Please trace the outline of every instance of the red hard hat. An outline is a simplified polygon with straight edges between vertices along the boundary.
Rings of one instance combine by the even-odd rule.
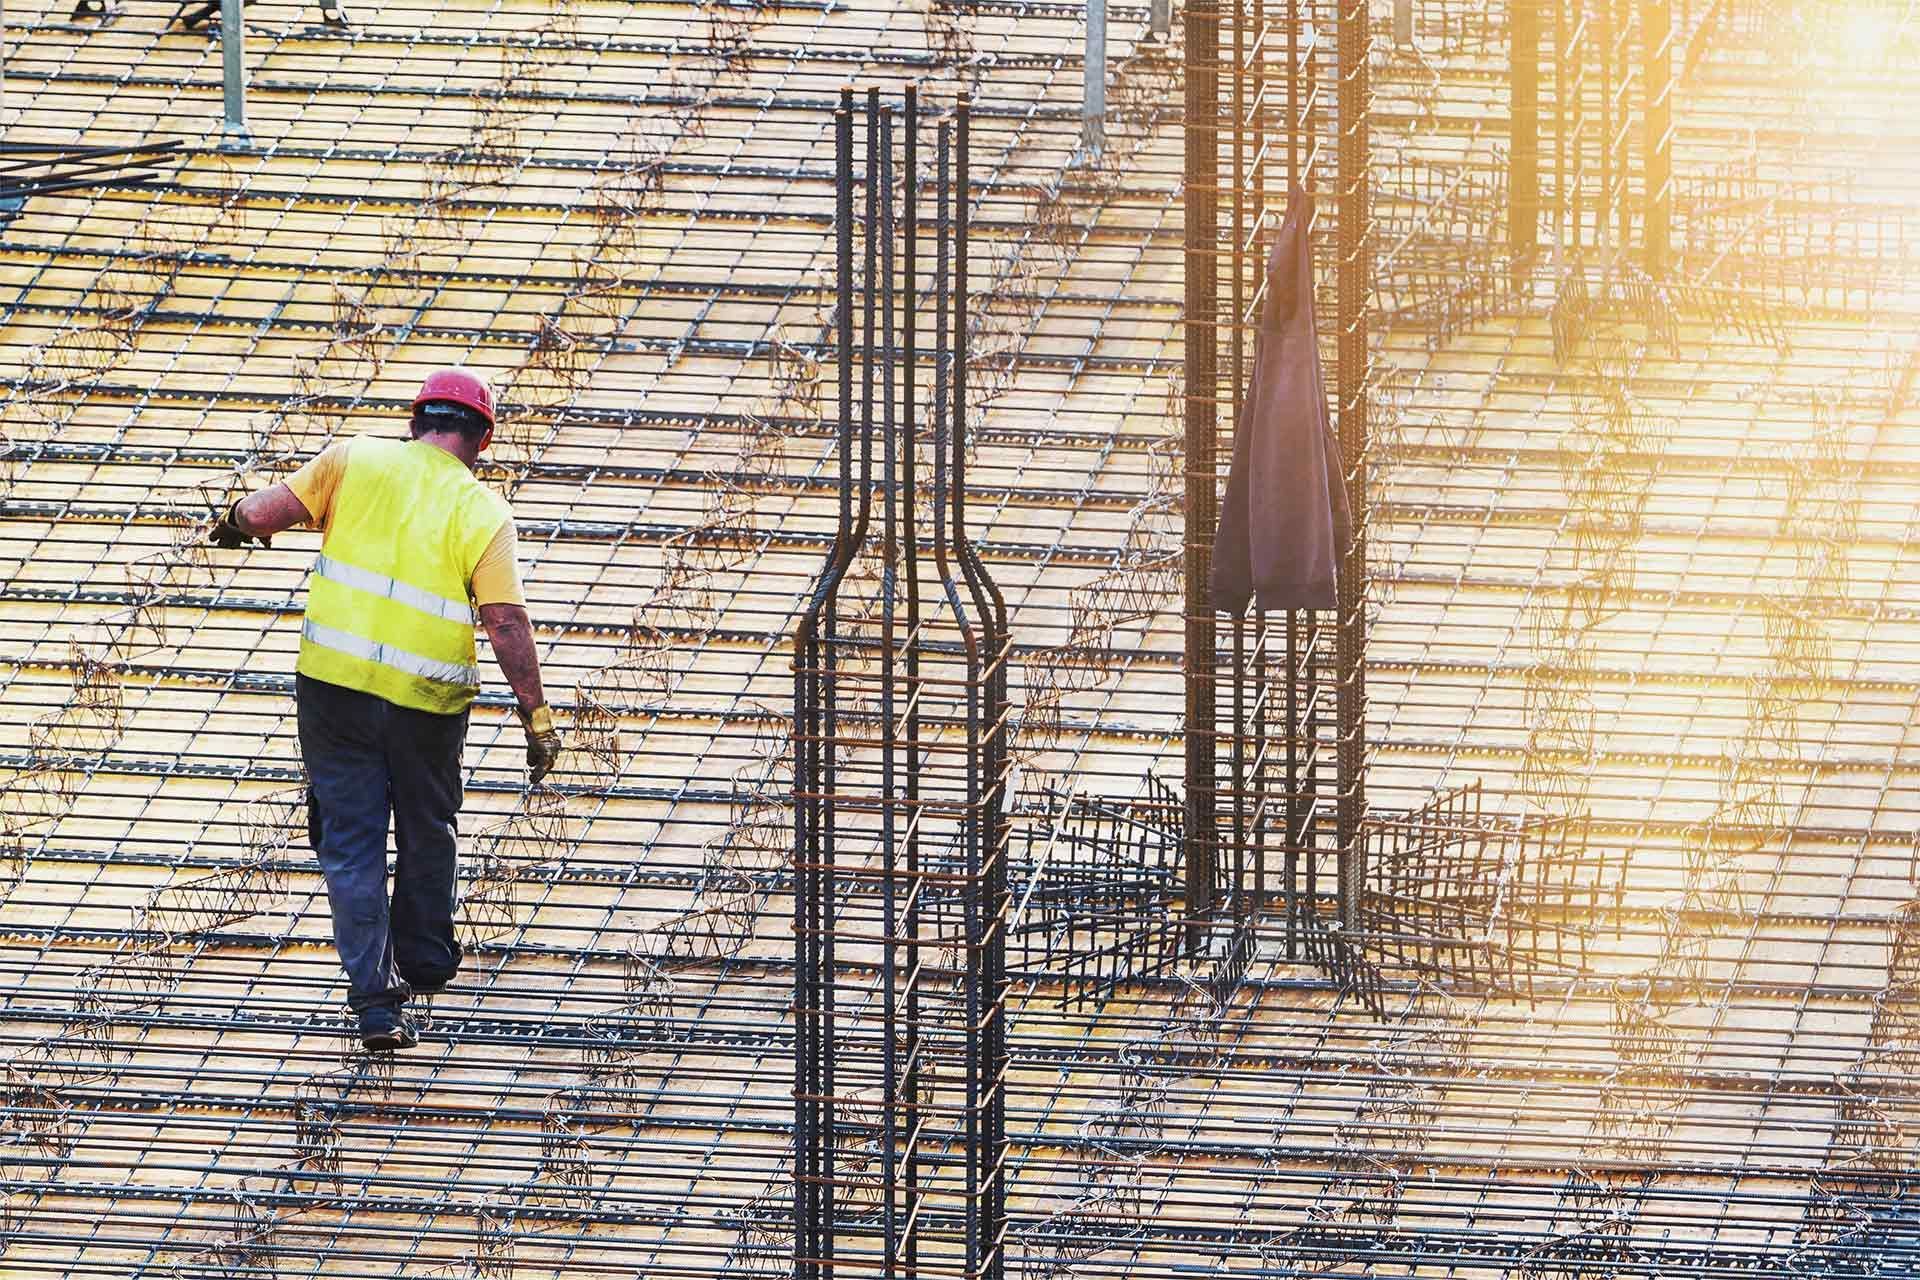
[[[491,428],[495,422],[494,398],[489,385],[484,378],[462,367],[450,367],[431,372],[423,382],[413,402],[415,408],[425,403],[437,401],[462,405],[481,414]]]

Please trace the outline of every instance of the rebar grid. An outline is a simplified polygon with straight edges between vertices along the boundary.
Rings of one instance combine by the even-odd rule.
[[[1169,545],[1167,404],[1213,406],[1226,389],[1178,384],[1179,81],[1131,42],[1145,8],[1114,11],[1115,169],[1067,170],[1077,123],[1077,8],[1034,4],[685,10],[683,30],[517,3],[452,32],[436,9],[364,11],[344,35],[308,7],[249,5],[258,150],[223,157],[205,140],[218,112],[205,39],[134,3],[103,27],[58,8],[13,12],[8,84],[27,124],[61,140],[184,135],[191,151],[171,184],[32,200],[8,223],[3,587],[17,619],[6,640],[6,1080],[0,1114],[7,1268],[26,1274],[788,1274],[792,1146],[786,635],[832,538],[830,109],[850,75],[943,105],[972,90],[976,323],[966,490],[981,556],[1010,596],[1014,742],[1026,774],[1088,811],[1140,812],[1140,779],[1175,772],[1182,648],[1164,579],[1140,551]],[[1417,4],[1416,50],[1393,50],[1382,5],[1371,50],[1376,280],[1367,661],[1369,822],[1405,830],[1441,791],[1475,782],[1495,824],[1442,820],[1435,853],[1373,862],[1428,926],[1401,956],[1332,934],[1321,966],[1286,962],[1279,921],[1266,915],[1157,977],[1068,966],[1177,919],[1142,852],[1056,908],[1074,942],[1011,973],[1007,1265],[1048,1275],[1302,1270],[1587,1276],[1907,1266],[1914,1014],[1906,974],[1914,642],[1910,595],[1910,199],[1858,141],[1910,30],[1846,68],[1793,5],[1676,6],[1676,43],[1699,54],[1675,96],[1673,325],[1617,375],[1630,289],[1583,263],[1596,337],[1556,350],[1551,301],[1572,296],[1575,263],[1543,261],[1518,283],[1485,277],[1500,251],[1502,7]],[[277,474],[339,434],[392,425],[422,370],[458,358],[493,369],[513,408],[493,477],[516,499],[553,687],[577,730],[555,792],[529,795],[496,698],[475,715],[468,927],[491,932],[415,1056],[386,1064],[346,1053],[319,889],[299,833],[286,680],[305,549],[201,558],[192,533],[224,496]],[[1559,822],[1581,797],[1595,865],[1622,868],[1602,929],[1538,905],[1510,997],[1498,941],[1518,922],[1460,890],[1458,842]],[[1016,807],[1008,876],[1042,900],[1077,821],[1038,801]],[[1320,44],[1301,156],[1335,147],[1334,6],[1303,4],[1295,45]],[[871,1229],[874,1101],[849,1098],[839,1153],[857,1234]],[[883,560],[852,565],[850,636],[870,636]],[[1599,73],[1588,80],[1585,189],[1599,192]],[[1466,955],[1499,957],[1490,994],[1457,987]],[[1280,625],[1246,651],[1287,668]],[[1275,79],[1268,135],[1283,149],[1284,83]],[[1266,714],[1277,724],[1290,682],[1269,674]]]

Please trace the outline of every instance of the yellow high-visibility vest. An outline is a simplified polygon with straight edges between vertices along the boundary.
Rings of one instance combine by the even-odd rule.
[[[456,457],[431,444],[360,437],[348,443],[346,466],[333,497],[331,517],[310,585],[297,671],[314,679],[376,695],[397,705],[440,714],[456,714],[468,708],[480,689],[470,577],[484,550],[511,512],[504,499],[480,484]]]

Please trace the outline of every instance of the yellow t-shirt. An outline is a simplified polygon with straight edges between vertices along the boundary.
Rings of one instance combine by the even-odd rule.
[[[469,587],[476,605],[505,604],[526,605],[517,563],[517,533],[511,518],[503,521],[474,568]],[[309,526],[325,533],[331,522],[333,500],[346,466],[346,443],[338,441],[317,455],[284,482],[309,514]]]

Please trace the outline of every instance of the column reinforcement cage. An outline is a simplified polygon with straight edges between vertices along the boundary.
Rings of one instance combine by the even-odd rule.
[[[1195,920],[1227,914],[1238,924],[1266,902],[1285,901],[1294,939],[1322,899],[1346,928],[1357,927],[1364,879],[1367,457],[1373,218],[1369,188],[1369,8],[1353,0],[1206,0],[1185,9],[1187,92],[1185,131],[1186,647],[1187,896]],[[1322,331],[1335,334],[1331,405],[1353,536],[1339,551],[1337,608],[1217,620],[1208,593],[1221,475],[1251,368],[1248,338],[1264,294],[1263,265],[1280,210],[1268,195],[1297,181],[1310,190],[1333,184],[1337,195],[1315,219],[1315,258],[1331,289],[1321,295]]]
[[[933,1269],[970,1280],[996,1280],[1005,1273],[1006,1023],[1008,636],[1005,603],[968,538],[965,501],[968,348],[969,100],[934,126],[934,165],[922,173],[920,104],[908,88],[898,116],[872,90],[866,99],[864,155],[856,166],[850,91],[835,117],[838,433],[838,524],[832,548],[795,633],[795,1278],[813,1280],[847,1272],[895,1277]],[[857,561],[877,559],[877,609],[856,608],[842,589]],[[930,527],[923,527],[920,445],[931,444]],[[923,232],[931,221],[933,280],[923,278]],[[923,309],[935,319],[930,357],[920,328]],[[865,212],[855,225],[855,192],[864,193]]]

